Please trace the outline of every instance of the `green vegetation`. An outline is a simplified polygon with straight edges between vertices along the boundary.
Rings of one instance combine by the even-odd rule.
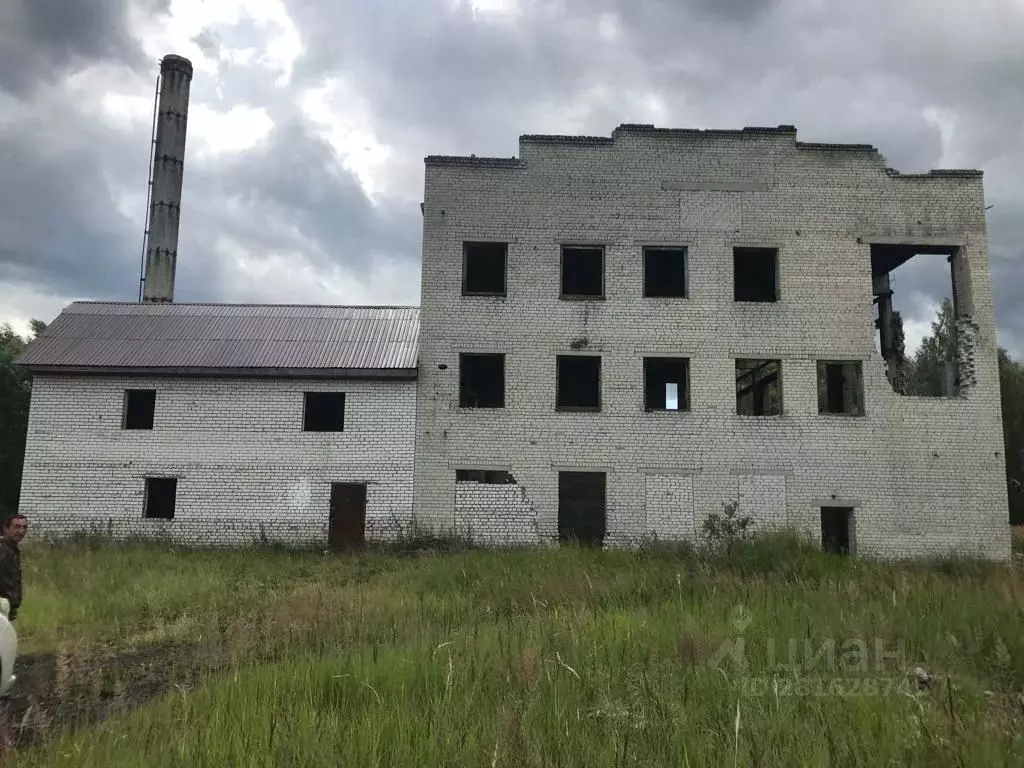
[[[28,340],[18,335],[9,324],[0,324],[0,519],[4,519],[10,514],[17,510],[25,446],[25,439],[29,410],[31,378],[29,374],[13,364],[14,359],[22,352]],[[34,335],[41,333],[46,327],[41,321],[33,320],[31,326]]]
[[[95,677],[96,699],[105,701],[138,667],[126,646],[173,657],[176,688],[158,698],[126,700],[123,711],[102,722],[49,734],[47,743],[18,751],[16,766],[174,766],[691,765],[979,765],[1017,763],[1024,759],[1024,639],[1021,604],[1024,568],[962,561],[892,566],[822,554],[794,538],[735,541],[730,556],[699,557],[688,551],[600,551],[574,548],[502,552],[470,551],[439,555],[178,552],[139,547],[26,548],[29,591],[19,627],[27,653],[58,651],[56,687],[69,690],[73,656],[105,653],[103,674]],[[209,671],[198,680],[185,675],[189,667]],[[930,675],[920,685],[914,667]]]

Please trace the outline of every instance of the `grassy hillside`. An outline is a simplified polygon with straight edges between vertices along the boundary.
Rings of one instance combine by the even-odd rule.
[[[672,552],[544,551],[436,555],[172,552],[150,548],[27,549],[26,604],[18,623],[25,653],[16,706],[22,744],[12,765],[122,766],[737,765],[989,765],[1024,761],[1024,569],[962,562],[893,566],[829,557],[786,539],[743,545],[728,562]]]

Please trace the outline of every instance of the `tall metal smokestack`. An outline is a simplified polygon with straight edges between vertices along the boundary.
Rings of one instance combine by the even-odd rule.
[[[151,201],[147,230],[143,300],[147,302],[169,302],[173,301],[186,135],[188,104],[193,67],[188,59],[175,55],[166,55],[161,62],[159,92],[159,104],[155,134],[155,149],[153,159]]]

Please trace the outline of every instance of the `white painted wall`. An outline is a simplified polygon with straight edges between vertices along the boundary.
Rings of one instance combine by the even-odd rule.
[[[970,175],[901,176],[889,171],[876,151],[798,146],[793,134],[660,133],[627,130],[604,142],[522,141],[520,162],[479,160],[428,161],[426,170],[415,498],[419,518],[438,529],[459,528],[468,515],[456,495],[455,468],[497,466],[511,470],[530,505],[510,504],[487,535],[514,541],[533,524],[538,542],[557,538],[558,470],[607,471],[608,543],[628,545],[651,533],[688,538],[722,502],[736,499],[766,527],[786,526],[819,537],[821,505],[854,505],[857,552],[882,557],[920,556],[955,551],[1007,559],[1009,540],[994,324],[981,179]],[[975,384],[956,400],[908,398],[893,393],[875,348],[869,242],[881,237],[962,245],[961,297],[973,304]],[[596,414],[555,411],[555,359],[581,340],[602,358],[602,411]],[[746,417],[735,414],[734,363],[736,357],[780,358],[785,413],[779,417]],[[648,413],[643,410],[642,358],[656,353],[690,357],[691,411]],[[779,247],[781,300],[773,305],[733,302],[732,246]],[[506,354],[506,408],[498,410],[460,409],[458,354],[471,351]],[[817,414],[816,360],[862,360],[866,415],[858,418]],[[559,244],[581,242],[605,245],[605,300],[559,300]],[[507,298],[461,296],[462,241],[508,241]],[[689,248],[689,298],[642,298],[642,246],[681,245]]]
[[[41,375],[34,378],[20,510],[29,517],[34,535],[54,536],[93,531],[118,537],[168,536],[176,542],[205,545],[245,545],[262,539],[298,545],[326,545],[331,482],[367,483],[367,538],[390,538],[411,519],[415,406],[415,381],[309,380],[249,378],[98,377]],[[346,393],[344,432],[335,433],[302,432],[304,391],[342,391]],[[178,476],[176,509],[173,521],[143,519],[145,476]],[[154,430],[121,429],[124,392],[128,388],[156,388]]]

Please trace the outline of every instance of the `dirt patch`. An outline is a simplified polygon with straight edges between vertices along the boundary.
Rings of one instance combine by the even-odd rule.
[[[65,731],[100,722],[116,713],[131,710],[171,690],[187,690],[193,687],[206,675],[224,669],[224,660],[211,656],[206,648],[180,646],[155,646],[123,651],[96,650],[87,652],[30,655],[18,657],[15,669],[16,678],[7,703],[10,735],[14,745],[22,747],[40,745]]]

